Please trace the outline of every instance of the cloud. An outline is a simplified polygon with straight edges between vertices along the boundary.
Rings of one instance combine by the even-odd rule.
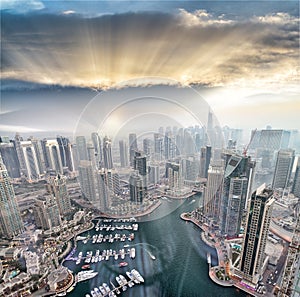
[[[26,13],[31,11],[40,10],[44,8],[45,7],[42,1],[36,0],[1,0],[1,10],[6,10],[13,11],[16,13]]]
[[[179,9],[179,13],[178,18],[179,16],[180,23],[186,26],[197,26],[201,25],[201,26],[222,25],[226,25],[235,23],[235,21],[234,20],[226,19],[224,18],[224,14],[219,15],[221,16],[216,17],[209,13],[205,10],[196,10],[193,12],[189,12],[184,9]]]
[[[227,15],[209,12],[205,10],[196,10],[191,13],[181,8],[177,14],[143,12],[108,15],[85,18],[76,14],[62,15],[25,15],[16,17],[5,12],[2,17],[2,78],[7,79],[26,80],[31,82],[51,85],[56,84],[66,86],[85,86],[103,88],[138,77],[166,77],[187,84],[196,84],[213,86],[270,84],[277,86],[288,84],[296,84],[300,81],[297,69],[299,61],[299,36],[298,17],[280,12],[241,19]]]

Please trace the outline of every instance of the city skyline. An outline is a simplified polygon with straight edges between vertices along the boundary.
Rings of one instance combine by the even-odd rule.
[[[134,87],[143,89],[154,84],[172,85],[175,92],[177,84],[193,87],[213,110],[221,126],[249,129],[256,127],[260,130],[268,125],[280,129],[300,129],[297,118],[300,107],[298,36],[299,38],[299,3],[295,1],[265,1],[261,3],[247,1],[223,2],[181,2],[163,1],[161,5],[156,2],[119,2],[92,1],[84,5],[76,1],[34,1],[1,1],[2,24],[1,33],[2,38],[1,53],[2,66],[1,99],[1,132],[44,132],[51,131],[72,133],[81,115],[95,96],[101,96],[110,88],[110,92],[121,89],[125,92]],[[115,108],[107,98],[103,103],[109,112]],[[185,105],[186,97],[180,102]],[[165,114],[170,109],[164,109]]]

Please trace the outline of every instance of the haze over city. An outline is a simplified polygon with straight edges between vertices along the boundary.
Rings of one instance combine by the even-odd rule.
[[[0,296],[15,297],[77,296],[94,297],[190,297],[200,296],[244,297],[300,297],[300,100],[299,1],[247,1],[157,1],[99,1],[0,0],[1,29],[0,142]]]

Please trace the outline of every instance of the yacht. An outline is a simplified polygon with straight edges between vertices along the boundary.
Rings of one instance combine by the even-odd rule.
[[[139,280],[140,282],[144,282],[144,279],[136,269],[132,269],[131,272],[135,278]]]
[[[84,270],[86,271],[82,271],[78,272],[78,273],[75,278],[77,282],[81,282],[92,278],[96,276],[98,273],[97,271],[91,270]]]
[[[126,273],[129,278],[137,284],[141,283],[140,282],[137,278],[135,278],[133,274],[131,272],[127,271]]]
[[[109,293],[111,290],[107,284],[105,283],[102,284],[102,285],[106,292]]]

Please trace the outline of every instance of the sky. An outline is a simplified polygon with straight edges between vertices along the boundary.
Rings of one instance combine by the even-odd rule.
[[[197,95],[193,100],[203,107],[203,100],[210,106],[222,126],[228,125],[234,128],[264,128],[267,124],[275,128],[300,129],[299,114],[300,110],[299,7],[299,1],[96,1],[50,1],[28,0],[1,0],[1,91],[0,130],[2,135],[15,131],[32,133],[44,131],[71,132],[75,130],[92,101],[99,100],[99,108],[93,110],[96,116],[104,117],[121,104],[128,90],[136,90],[143,96],[145,88],[157,85],[169,85],[170,98],[177,93],[178,87],[193,88],[192,93]],[[134,116],[144,123],[151,123],[150,114],[165,118],[186,117],[183,110],[188,109],[196,114],[197,105],[189,106],[187,98],[180,98],[180,110],[162,106],[161,101],[152,99],[148,94]],[[124,109],[125,117],[119,117],[124,121],[130,121],[133,116]],[[114,101],[107,94],[117,94],[119,100]],[[190,120],[179,120],[180,124],[191,124]],[[160,105],[162,110],[153,106]]]

